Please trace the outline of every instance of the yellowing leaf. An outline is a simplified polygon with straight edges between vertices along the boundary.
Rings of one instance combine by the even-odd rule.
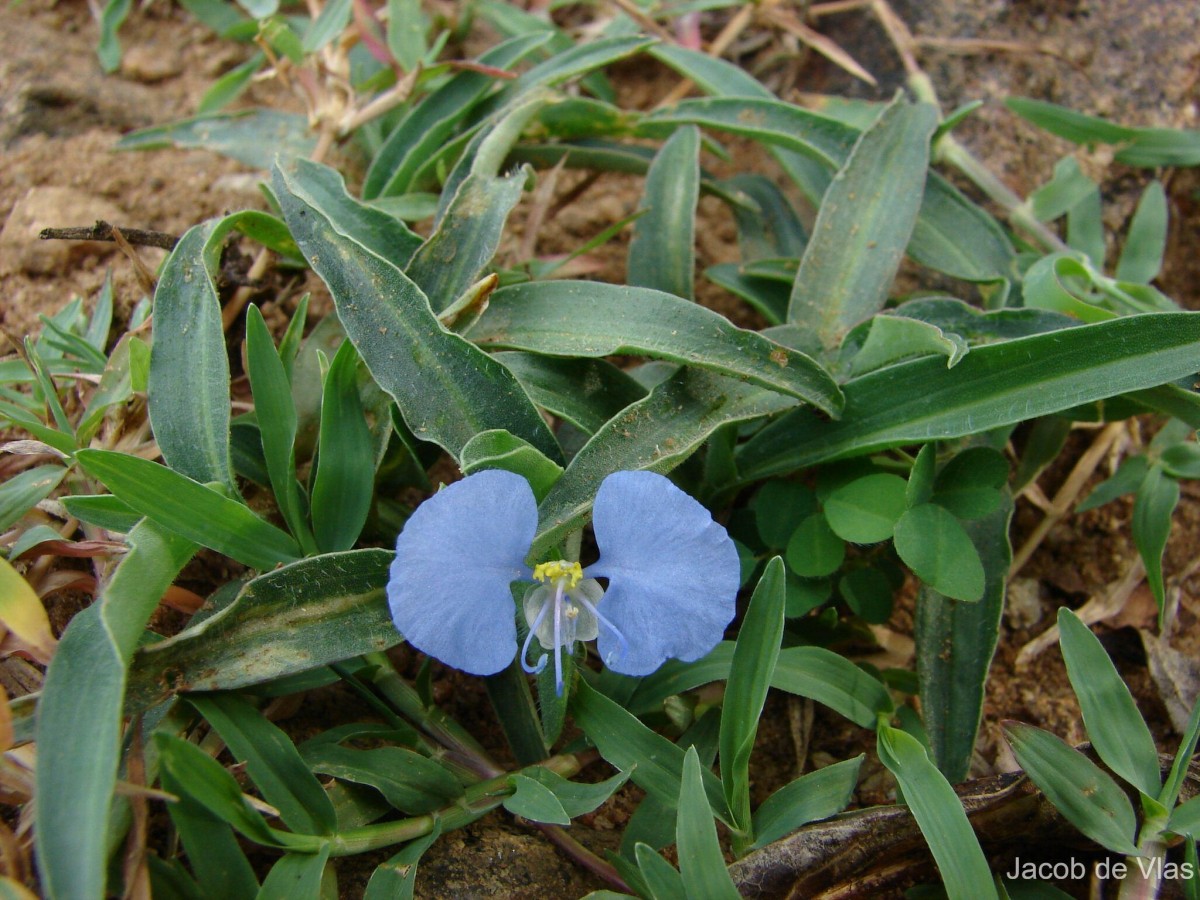
[[[54,652],[57,642],[52,633],[44,606],[28,582],[5,560],[0,560],[0,623],[7,628],[10,634],[5,640],[2,648],[8,652],[25,649],[37,662],[48,663]]]

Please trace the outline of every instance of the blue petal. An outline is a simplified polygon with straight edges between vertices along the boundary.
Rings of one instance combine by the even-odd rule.
[[[723,638],[724,630],[733,617],[741,570],[736,548],[723,527],[713,521],[707,509],[659,474],[630,470],[609,475],[601,485],[594,505],[593,522],[601,557],[585,574],[606,577],[611,581],[598,610],[628,639],[628,652],[621,654],[618,640],[606,627],[601,627],[597,647],[605,664],[618,673],[637,676],[652,673],[671,657],[690,662],[705,655]]]
[[[515,609],[509,582],[530,578],[524,562],[537,527],[536,499],[527,481],[514,473],[492,469],[474,474],[449,486],[420,505],[400,533],[386,591],[394,625],[413,646],[451,666],[476,675],[492,675],[510,664],[516,653]]]

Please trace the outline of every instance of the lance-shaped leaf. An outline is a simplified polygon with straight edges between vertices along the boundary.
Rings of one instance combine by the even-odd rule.
[[[863,134],[825,194],[795,282],[789,305],[788,321],[815,329],[827,349],[837,348],[848,329],[883,308],[917,217],[929,159],[929,141],[937,122],[937,110],[929,104],[909,104],[898,97]]]
[[[123,136],[115,147],[119,150],[146,150],[173,147],[180,149],[206,149],[237,160],[257,169],[268,170],[278,157],[293,158],[309,156],[317,143],[304,115],[266,109],[256,109],[235,113],[197,117],[168,125],[144,129]]]
[[[364,199],[402,194],[409,190],[412,176],[458,127],[467,113],[497,81],[495,76],[485,72],[468,70],[460,72],[420,102],[397,124],[373,158],[364,181],[362,193]],[[550,34],[529,34],[510,39],[482,54],[478,61],[481,65],[497,69],[507,69],[550,40]]]
[[[286,219],[307,259],[331,290],[342,323],[378,384],[396,400],[407,426],[418,437],[438,444],[455,456],[477,432],[502,428],[528,441],[552,459],[561,460],[561,452],[549,429],[510,371],[465,340],[441,327],[421,290],[395,266],[377,256],[347,235],[328,210],[322,209],[308,193],[299,174],[276,169],[274,184]]]
[[[1193,374],[1197,368],[1195,348],[1200,336],[1200,313],[1163,313],[1140,315],[974,348],[953,370],[940,359],[929,358],[896,365],[848,382],[844,387],[847,399],[840,422],[823,422],[806,410],[794,411],[766,427],[742,447],[739,456],[739,472],[749,481],[887,447],[976,433],[1132,391],[1156,386]]]
[[[547,102],[548,96],[535,95],[510,111],[485,132],[480,132],[451,177],[451,183],[462,177],[447,204],[443,196],[444,210],[439,208],[436,229],[415,254],[406,272],[429,299],[435,313],[442,314],[477,281],[496,252],[509,214],[521,198],[529,172],[522,168],[501,177],[498,171],[526,125]]]
[[[152,522],[144,521],[128,535],[129,549],[94,604],[75,617],[64,634],[48,671],[38,708],[36,737],[39,751],[35,805],[39,826],[36,833],[37,857],[42,889],[51,897],[103,897],[105,892],[108,823],[121,749],[121,711],[126,681],[126,668],[148,620],[168,587],[195,551],[197,546]]]
[[[644,193],[640,206],[646,213],[635,224],[628,257],[628,280],[631,285],[660,290],[687,299],[694,299],[695,236],[696,208],[699,192],[699,162],[700,134],[694,126],[686,126],[676,131],[659,151],[647,174]]]
[[[982,600],[974,603],[953,600],[923,584],[919,590],[915,620],[915,639],[918,647],[917,662],[923,717],[935,763],[949,781],[956,783],[966,779],[981,718],[987,675],[997,642],[1007,575],[1012,553],[1007,531],[1013,508],[1011,497],[1005,493],[1002,507],[983,517],[963,524],[979,551],[986,579]]]
[[[251,580],[232,603],[216,614],[170,638],[138,649],[131,666],[128,703],[131,710],[145,708],[175,692],[225,690],[261,683],[362,654],[387,649],[403,640],[392,623],[384,592],[393,553],[379,548],[328,554],[300,561]]]
[[[689,456],[712,433],[724,424],[748,421],[792,406],[795,400],[741,382],[692,369],[683,369],[656,387],[645,399],[631,405],[601,428],[579,452],[539,507],[539,526],[531,554],[535,557],[584,522],[602,479],[615,471],[645,469],[662,473],[668,472]]]
[[[809,357],[753,332],[737,328],[717,313],[673,295],[650,289],[585,282],[525,282],[495,292],[487,309],[467,335],[478,344],[559,355],[601,357],[622,353],[652,356],[731,375],[811,403],[832,416],[840,412],[841,392],[830,374]]]

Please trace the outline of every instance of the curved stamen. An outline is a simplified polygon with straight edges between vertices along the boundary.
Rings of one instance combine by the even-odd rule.
[[[520,656],[521,664],[524,671],[529,674],[540,674],[548,663],[548,656],[544,652],[535,665],[531,667],[527,662],[527,653],[533,638],[549,611],[554,598],[549,598],[542,606],[536,618],[530,626],[528,634],[522,646]]]
[[[583,606],[595,616],[597,620],[609,630],[619,643],[619,649],[616,654],[617,657],[624,656],[628,651],[629,643],[619,629],[598,610],[596,606],[580,593],[573,595],[573,600]],[[610,654],[603,662],[608,666],[614,654]]]
[[[556,582],[556,587],[553,600],[554,608],[554,653],[556,684],[556,694],[561,697],[563,690],[563,678],[561,653],[562,649],[561,626],[562,612],[563,584],[561,579]]]

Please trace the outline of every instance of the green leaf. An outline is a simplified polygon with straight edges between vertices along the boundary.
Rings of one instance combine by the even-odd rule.
[[[317,144],[305,115],[266,109],[256,109],[233,113],[195,117],[168,125],[143,129],[126,134],[116,143],[115,150],[148,150],[169,148],[210,150],[239,161],[257,170],[270,170],[277,157],[287,160],[309,156]]]
[[[767,482],[759,488],[749,505],[754,515],[756,528],[761,539],[768,548],[779,549],[787,546],[795,529],[817,509],[815,498],[811,489],[796,482],[775,479]]]
[[[462,787],[450,772],[440,764],[420,754],[404,748],[387,746],[364,750],[350,748],[329,742],[305,749],[304,761],[314,772],[373,787],[381,793],[390,805],[409,815],[427,814],[452,804],[462,796]]]
[[[119,69],[121,58],[121,49],[117,33],[132,8],[132,0],[108,0],[101,11],[99,24],[100,28],[100,35],[97,47],[97,56],[105,73],[111,74]]]
[[[67,468],[55,465],[43,465],[28,469],[10,478],[0,486],[0,531],[6,530],[18,521],[34,506],[50,495],[67,473]]]
[[[1167,825],[1166,830],[1176,834],[1187,836],[1195,840],[1200,836],[1200,797],[1196,797],[1181,804],[1172,811]]]
[[[651,900],[673,900],[673,898],[686,897],[686,890],[679,872],[650,846],[639,842],[635,847],[635,856],[642,876],[650,893]]]
[[[1081,513],[1108,503],[1123,495],[1135,492],[1146,478],[1150,464],[1146,455],[1126,457],[1112,476],[1095,487],[1085,500],[1077,505],[1076,512]]]
[[[953,368],[969,350],[964,338],[952,333],[948,334],[936,325],[897,315],[879,315],[871,320],[870,329],[862,347],[851,360],[851,373],[857,376],[906,359],[933,354],[947,357],[947,368]]]
[[[154,737],[161,767],[179,787],[186,794],[216,817],[232,826],[241,834],[262,845],[276,847],[285,847],[293,843],[292,836],[269,827],[261,815],[250,806],[233,776],[214,759],[194,744],[162,731],[155,733]]]
[[[897,97],[870,128],[863,132],[824,197],[794,285],[788,312],[788,321],[815,329],[826,349],[836,348],[851,327],[882,309],[915,225],[928,166],[930,137],[937,123],[937,109],[927,104],[911,105]]]
[[[568,816],[575,818],[592,812],[605,802],[629,780],[630,772],[621,772],[599,783],[587,783],[571,781],[542,766],[529,766],[520,773],[525,779],[534,781],[551,791]]]
[[[550,357],[516,351],[496,353],[492,355],[513,372],[522,386],[536,404],[568,422],[588,434],[593,434],[621,410],[646,396],[647,391],[625,372],[605,360]]]
[[[354,546],[366,521],[373,499],[375,479],[374,443],[365,418],[358,385],[358,356],[349,340],[339,347],[326,376],[322,397],[319,450],[313,481],[311,511],[316,542],[322,552],[348,550]]]
[[[337,222],[310,197],[300,173],[290,174],[276,169],[275,186],[287,220],[308,259],[329,286],[341,320],[378,384],[398,402],[408,428],[418,437],[435,442],[455,456],[477,432],[501,427],[533,444],[553,460],[562,456],[546,425],[509,371],[460,337],[445,330],[435,318],[425,295],[398,269],[349,237]]]
[[[438,822],[431,833],[408,843],[400,851],[376,868],[369,881],[362,900],[413,900],[417,873],[417,865],[421,857],[441,835],[442,825]]]
[[[710,281],[746,301],[765,318],[770,325],[780,325],[785,319],[790,287],[782,285],[773,280],[752,275],[747,272],[743,266],[733,263],[724,263],[707,268],[704,274]]]
[[[1096,183],[1082,173],[1077,162],[1073,156],[1068,156],[1056,162],[1052,179],[1030,194],[1026,201],[1037,221],[1049,222],[1065,214],[1097,189]]]
[[[789,693],[812,699],[830,708],[864,728],[874,728],[879,717],[892,715],[894,705],[884,685],[860,668],[844,658],[822,647],[794,647],[781,650],[772,679],[772,686]]]
[[[923,359],[894,366],[854,379],[843,386],[847,400],[839,422],[820,421],[810,410],[794,411],[766,427],[740,448],[738,463],[743,480],[749,481],[894,446],[977,433],[1109,397],[1162,384],[1193,374],[1196,367],[1194,348],[1200,337],[1200,313],[1156,313],[1133,316],[974,348],[954,369],[948,371],[941,360]]]
[[[273,865],[264,882],[256,900],[295,900],[299,898],[317,898],[322,896],[322,885],[331,848],[327,843],[317,854],[288,852]]]
[[[877,745],[880,759],[895,777],[907,804],[923,834],[936,862],[949,897],[997,898],[992,875],[961,802],[948,782],[932,763],[917,739],[895,728],[885,726],[879,729]]]
[[[407,265],[422,244],[422,239],[397,218],[377,208],[360,202],[347,193],[343,176],[335,169],[303,159],[298,159],[293,162],[297,179],[303,186],[303,200],[321,210],[330,220],[337,223],[338,230],[348,238],[382,259],[402,269]]]
[[[825,515],[819,512],[808,517],[796,528],[787,544],[786,557],[790,570],[797,575],[807,578],[815,578],[831,574],[840,568],[845,557],[845,542],[832,530]]]
[[[831,168],[838,168],[850,153],[859,134],[857,130],[835,120],[774,99],[754,98],[744,96],[686,100],[652,113],[644,118],[640,130],[652,136],[658,126],[677,126],[691,124],[744,136],[802,154]]]
[[[824,502],[824,514],[833,532],[846,541],[864,544],[875,543],[891,537],[899,519],[906,509],[906,482],[902,477],[880,472],[855,479],[833,491]]]
[[[671,808],[676,808],[684,772],[684,751],[670,741],[652,731],[631,714],[581,680],[572,699],[572,711],[576,724],[595,744],[601,755],[616,768],[630,773],[630,780]],[[709,806],[724,821],[731,819],[720,781],[706,769],[702,787]]]
[[[465,154],[447,186],[454,193],[448,197],[443,193],[435,231],[414,255],[406,273],[428,298],[435,315],[447,311],[480,277],[496,252],[509,214],[521,198],[529,173],[523,166],[504,176],[499,176],[499,168],[525,126],[547,102],[546,96],[536,95],[510,110],[489,129],[478,134],[472,144],[476,151],[472,159]],[[469,168],[458,184],[453,176],[469,164]]]
[[[1032,726],[1009,722],[1004,727],[1004,732],[1020,765],[1062,815],[1088,837],[1115,853],[1130,856],[1139,855],[1133,840],[1137,826],[1134,811],[1127,796],[1114,780],[1082,754],[1054,735]]]
[[[1137,490],[1132,517],[1132,532],[1134,540],[1146,569],[1146,578],[1159,609],[1163,611],[1165,600],[1162,566],[1162,558],[1170,532],[1172,515],[1180,497],[1179,481],[1164,473],[1160,465],[1151,465]]]
[[[531,445],[503,430],[490,430],[476,435],[463,449],[461,463],[462,472],[465,476],[484,469],[503,469],[520,475],[530,482],[536,499],[540,502],[563,472],[563,468],[548,458]]]
[[[629,250],[627,277],[629,285],[657,290],[690,300],[694,298],[695,230],[699,185],[699,162],[700,134],[694,126],[684,126],[676,131],[658,152],[647,174],[643,196],[638,208],[647,211],[635,224]]]
[[[1003,454],[989,447],[969,447],[949,460],[937,476],[931,500],[961,519],[973,519],[988,515],[1001,505],[1001,492],[1009,477],[1009,464]]]
[[[687,750],[684,761],[682,782],[678,801],[677,842],[681,879],[688,900],[737,900],[740,896],[725,865],[723,854],[718,839],[712,812],[707,801],[700,762],[695,746]]]
[[[1156,180],[1147,185],[1131,222],[1116,270],[1116,278],[1120,281],[1147,284],[1159,275],[1167,238],[1168,215],[1165,191],[1161,182]]]
[[[556,355],[600,357],[626,353],[645,355],[701,367],[716,373],[735,376],[809,402],[833,416],[839,414],[842,396],[831,375],[810,357],[776,343],[752,331],[738,329],[717,313],[672,295],[651,289],[586,282],[554,281],[513,285],[493,293],[489,306],[466,336],[485,346],[521,349]]]
[[[80,495],[61,497],[64,506],[70,514],[84,521],[114,532],[128,533],[144,517],[126,504],[110,494],[101,495]]]
[[[256,53],[243,63],[236,66],[214,81],[201,97],[196,107],[197,115],[204,116],[215,114],[231,103],[249,87],[258,71],[266,64],[265,54]],[[342,6],[348,11],[348,3],[343,2]],[[333,3],[326,8],[335,7],[339,4]]]
[[[773,392],[757,389],[735,380],[685,368],[657,386],[646,398],[632,405],[598,431],[570,463],[565,472],[539,506],[539,528],[530,554],[537,556],[584,522],[602,480],[614,471],[646,469],[664,474],[684,460],[715,431],[726,424],[748,421],[791,406],[794,401]]]
[[[930,502],[908,509],[895,525],[894,544],[898,555],[921,580],[940,593],[955,600],[974,602],[982,598],[985,586],[985,573],[979,553],[964,527],[950,512]]]
[[[194,545],[151,522],[143,522],[128,535],[128,550],[92,605],[75,616],[64,633],[46,675],[37,713],[36,735],[39,751],[34,806],[40,825],[36,832],[37,859],[42,888],[49,897],[102,897],[105,892],[108,822],[120,757],[126,667],[150,617],[168,587],[196,550]]]
[[[468,70],[460,72],[413,107],[395,126],[373,158],[364,182],[362,195],[365,200],[403,194],[412,190],[412,179],[420,167],[439,149],[462,122],[467,113],[496,83],[496,77],[488,73]],[[478,58],[479,65],[506,71],[550,39],[548,34],[529,34],[510,39],[490,49]]]
[[[140,648],[130,671],[129,704],[134,710],[147,707],[175,692],[225,690],[258,684],[370,652],[385,650],[403,640],[391,620],[384,592],[393,553],[380,549],[367,549],[308,558],[260,576],[247,583],[228,606],[170,638]]]
[[[190,540],[218,551],[250,567],[264,570],[300,558],[302,552],[290,536],[258,517],[244,505],[228,498],[218,491],[150,461],[113,451],[101,450],[81,450],[75,455],[81,466],[133,509]]]
[[[235,898],[235,900],[248,900],[257,894],[259,886],[256,876],[229,825],[190,797],[167,769],[161,769],[160,774],[162,788],[178,797],[178,801],[167,804],[167,810],[196,878],[202,896]]]
[[[780,647],[784,627],[785,571],[782,559],[777,556],[768,562],[749,603],[738,636],[722,706],[719,746],[724,794],[737,828],[749,834],[750,826],[750,756]]]
[[[255,412],[260,431],[262,446],[272,488],[282,516],[291,532],[305,549],[315,550],[305,513],[305,504],[297,477],[294,445],[297,431],[297,418],[288,377],[258,306],[251,305],[247,311],[246,324],[246,350],[247,370],[255,403]]]
[[[986,516],[969,522],[964,526],[975,547],[979,548],[984,574],[983,598],[977,603],[965,603],[947,597],[925,584],[918,590],[914,629],[922,713],[933,757],[940,771],[954,784],[966,780],[982,715],[988,671],[997,645],[1012,552],[1008,533],[1013,507],[1011,496],[1003,493],[1001,506]]]
[[[148,407],[155,437],[166,463],[176,471],[199,482],[219,482],[234,488],[229,451],[230,377],[216,281],[219,272],[221,251],[228,230],[228,220],[212,220],[189,229],[166,260],[155,293],[155,339],[151,354]]]
[[[806,824],[830,817],[844,810],[851,801],[865,755],[861,754],[854,758],[833,764],[798,778],[774,793],[763,802],[755,812],[753,819],[753,830],[756,839],[752,849],[758,849],[787,835]]]
[[[1022,117],[1043,129],[1078,144],[1121,144],[1126,145],[1114,156],[1117,162],[1128,165],[1150,167],[1169,166],[1187,166],[1200,164],[1200,131],[1153,128],[1137,128],[1118,125],[1101,118],[1088,115],[1048,102],[1013,97],[1005,101],[1005,105]]]
[[[542,784],[519,773],[508,776],[509,783],[515,788],[515,792],[503,802],[503,807],[511,813],[536,822],[561,825],[570,825],[571,819],[553,792]]]
[[[282,819],[293,831],[309,834],[331,834],[336,826],[334,810],[320,783],[311,773],[289,737],[247,701],[234,694],[214,694],[206,696],[192,696],[187,699],[212,726],[239,762],[246,764],[247,773],[266,801],[278,810]]]
[[[1200,445],[1192,442],[1174,444],[1168,447],[1162,452],[1160,460],[1166,473],[1177,479],[1195,479],[1200,478]]]
[[[1162,786],[1158,754],[1154,740],[1137,708],[1130,691],[1097,638],[1072,611],[1064,607],[1060,609],[1057,618],[1067,673],[1079,702],[1088,736],[1097,753],[1112,771],[1148,797],[1157,798]]]
[[[869,623],[882,625],[890,618],[893,607],[893,595],[895,591],[892,583],[883,572],[875,568],[864,568],[850,571],[839,580],[838,589],[842,597],[853,612]]]
[[[1072,249],[1082,252],[1085,256],[1098,271],[1103,269],[1106,255],[1102,199],[1099,189],[1097,188],[1087,194],[1067,212],[1067,232],[1068,244]]]

